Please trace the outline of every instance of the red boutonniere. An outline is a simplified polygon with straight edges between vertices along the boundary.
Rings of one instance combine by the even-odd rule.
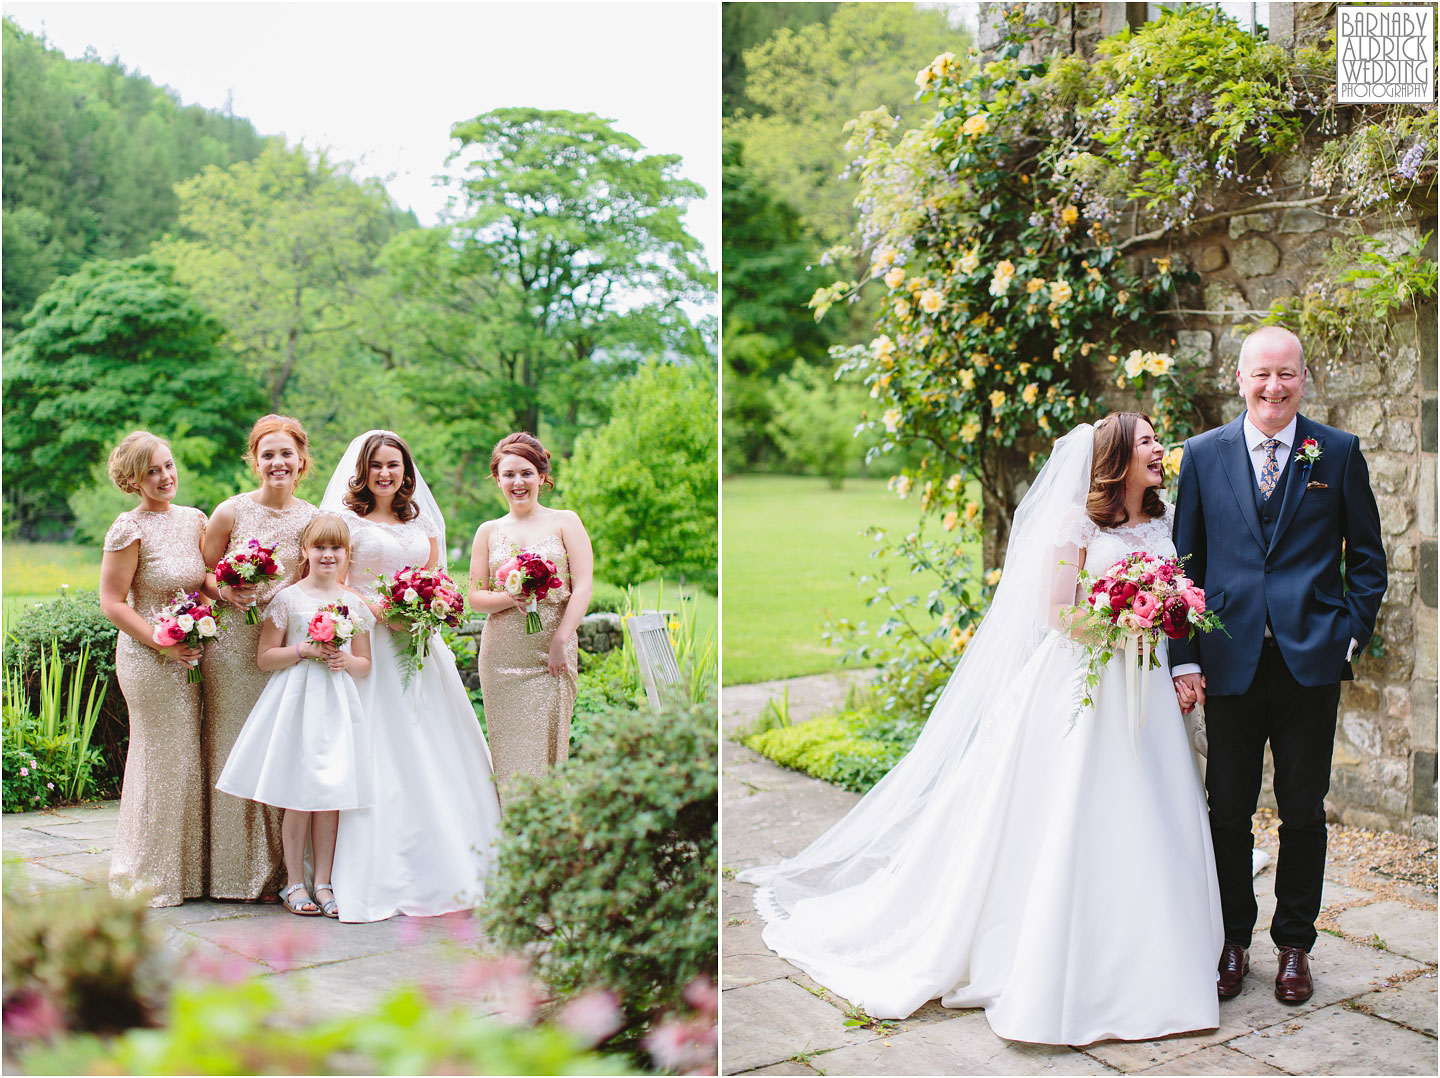
[[[1312,465],[1322,456],[1323,450],[1317,441],[1312,438],[1306,438],[1296,453],[1296,459],[1307,465]]]

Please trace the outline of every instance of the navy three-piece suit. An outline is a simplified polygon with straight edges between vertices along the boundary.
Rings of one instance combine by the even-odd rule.
[[[1187,440],[1178,483],[1174,539],[1178,554],[1189,555],[1185,572],[1205,590],[1207,608],[1218,615],[1226,629],[1170,644],[1171,668],[1198,662],[1206,680],[1206,721],[1209,746],[1206,781],[1226,940],[1249,947],[1257,911],[1251,878],[1252,818],[1259,794],[1265,742],[1269,740],[1275,764],[1274,786],[1281,823],[1271,938],[1279,946],[1312,948],[1322,888],[1326,837],[1324,812],[1341,681],[1352,678],[1347,653],[1353,638],[1361,648],[1372,633],[1387,578],[1378,511],[1357,437],[1299,416],[1290,457],[1268,499],[1260,493],[1244,435],[1244,414],[1235,421]],[[1311,463],[1296,452],[1308,438],[1319,444],[1320,456]]]

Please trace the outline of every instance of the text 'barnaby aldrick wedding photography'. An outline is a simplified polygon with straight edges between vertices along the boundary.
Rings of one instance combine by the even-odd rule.
[[[1433,66],[1434,9],[1430,6],[1340,6],[1337,14],[1337,102],[1342,103],[1431,103],[1434,99]]]

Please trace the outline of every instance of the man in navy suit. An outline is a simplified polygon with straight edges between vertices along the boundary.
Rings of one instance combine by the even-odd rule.
[[[1170,645],[1172,672],[1182,709],[1205,705],[1208,742],[1206,785],[1225,936],[1219,967],[1218,994],[1225,999],[1240,994],[1257,913],[1251,871],[1252,821],[1262,780],[1264,745],[1269,741],[1275,766],[1273,787],[1281,821],[1271,936],[1280,956],[1274,994],[1283,1002],[1303,1003],[1313,992],[1307,956],[1315,941],[1326,847],[1325,808],[1341,680],[1351,680],[1350,658],[1371,634],[1388,579],[1378,513],[1357,437],[1299,415],[1307,374],[1298,337],[1280,327],[1263,327],[1243,341],[1236,377],[1247,410],[1239,419],[1186,441],[1176,495],[1175,547],[1226,629]]]

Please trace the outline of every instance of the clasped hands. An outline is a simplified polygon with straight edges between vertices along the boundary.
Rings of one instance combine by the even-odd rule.
[[[1204,706],[1206,697],[1205,691],[1206,681],[1203,675],[1198,673],[1188,673],[1172,678],[1182,714],[1187,714],[1197,706]]]

